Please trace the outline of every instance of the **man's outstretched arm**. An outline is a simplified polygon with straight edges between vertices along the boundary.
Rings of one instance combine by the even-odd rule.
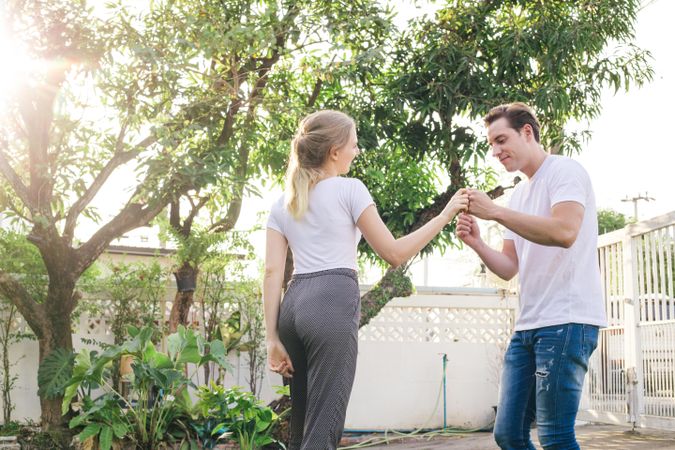
[[[524,214],[505,207],[497,206],[484,192],[473,190],[469,193],[470,199],[469,212],[477,217],[487,220],[494,220],[525,239],[529,241],[542,245],[568,248],[572,246],[576,240],[583,220],[584,208],[580,203],[573,201],[566,201],[555,204],[551,209],[551,216],[547,217]]]
[[[508,281],[518,273],[518,260],[513,240],[504,240],[502,250],[498,251],[490,247],[482,240],[476,219],[472,216],[468,214],[461,214],[458,219],[456,229],[458,237],[466,244],[475,251],[491,272],[503,279]]]

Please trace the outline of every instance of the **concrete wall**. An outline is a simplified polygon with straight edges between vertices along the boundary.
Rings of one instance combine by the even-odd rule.
[[[497,400],[497,388],[502,354],[514,323],[516,300],[497,289],[464,289],[444,290],[427,288],[408,298],[393,299],[372,322],[360,331],[357,372],[347,416],[346,429],[395,429],[434,428],[442,426],[444,408],[442,384],[443,376],[442,354],[447,354],[446,383],[446,413],[448,426],[467,428],[480,428],[490,424],[493,419],[493,407]],[[38,347],[36,341],[22,341],[11,348],[12,359],[21,358],[16,368],[19,379],[13,393],[16,409],[13,415],[14,419],[39,419],[40,411],[37,393],[37,371]],[[106,329],[105,319],[84,316],[74,337],[75,350],[85,347],[80,338],[92,338],[111,343],[112,337]],[[225,385],[248,386],[247,354],[233,354],[229,357],[235,368],[226,378]],[[279,374],[268,373],[262,384],[261,396],[265,402],[275,398],[274,389],[283,383]]]

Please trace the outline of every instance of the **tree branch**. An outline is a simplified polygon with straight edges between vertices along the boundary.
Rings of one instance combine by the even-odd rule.
[[[408,261],[396,268],[390,267],[380,281],[361,297],[361,316],[360,327],[364,326],[369,323],[390,300],[395,297],[408,297],[413,291],[413,286],[406,273],[408,266]],[[416,230],[440,213],[450,199],[461,186],[453,183],[446,191],[436,197],[432,203],[417,214],[417,219],[409,232]],[[493,199],[503,195],[504,191],[516,185],[520,180],[517,176],[512,186],[503,187],[498,186],[487,192],[488,196]]]
[[[246,183],[245,178],[248,167],[249,149],[246,142],[243,142],[239,150],[239,159],[235,179],[234,195],[228,207],[226,217],[216,222],[210,227],[210,231],[215,232],[228,232],[234,227],[240,215],[243,198],[244,187]],[[242,129],[250,129],[255,115],[255,105],[249,108],[246,120]]]
[[[293,21],[299,12],[299,8],[295,5],[289,9],[285,15],[279,22],[281,29],[277,31],[276,36],[275,45],[271,56],[264,58],[251,58],[237,71],[233,64],[232,70],[233,72],[233,80],[238,80],[242,73],[256,70],[255,67],[260,61],[260,66],[257,70],[258,74],[258,78],[255,83],[249,97],[249,112],[254,109],[254,105],[257,99],[263,95],[261,93],[268,81],[267,75],[276,62],[279,60],[289,30],[283,27]],[[243,105],[242,98],[236,98],[230,106],[227,112],[223,128],[217,140],[217,145],[224,145],[232,137],[233,133],[234,120],[239,110]],[[238,89],[238,81],[234,83],[236,92]]]
[[[16,280],[8,273],[0,270],[0,293],[16,306],[16,307],[28,324],[33,332],[40,338],[41,331],[46,320],[44,312],[44,307],[36,302],[22,284]]]
[[[315,84],[312,92],[307,102],[307,106],[310,108],[314,106],[317,100],[320,93],[322,87],[323,81],[321,78],[317,78],[317,80]]]
[[[183,226],[185,229],[189,231],[195,218],[199,212],[206,204],[210,199],[212,195],[207,195],[199,199],[201,200],[196,204],[195,204],[190,197],[191,208],[192,207],[188,216],[185,220]]]
[[[225,233],[229,231],[233,228],[237,221],[240,213],[242,204],[242,200],[241,196],[237,196],[231,200],[228,208],[226,216],[222,219],[217,221],[211,225],[209,231],[216,233]]]
[[[0,171],[10,184],[17,195],[28,209],[30,210],[32,214],[36,211],[36,206],[32,201],[27,187],[11,166],[8,159],[7,155],[3,149],[0,149]],[[3,139],[3,147],[7,147],[6,143]]]
[[[171,201],[169,205],[169,224],[176,232],[180,232],[181,228],[180,219],[180,199],[176,198]]]
[[[134,158],[142,151],[157,141],[157,137],[153,136],[149,136],[136,145],[133,150],[125,152],[120,152],[121,146],[119,138],[116,146],[118,151],[115,154],[98,174],[92,183],[82,196],[74,203],[68,212],[64,229],[63,235],[69,242],[72,240],[77,219],[81,213],[93,199],[107,180],[117,167],[124,164]]]
[[[80,274],[95,261],[110,243],[114,239],[128,231],[146,224],[156,216],[165,206],[167,202],[159,200],[152,205],[144,205],[137,203],[129,203],[112,219],[98,230],[90,239],[75,250],[75,256],[77,260],[75,266],[76,273]]]

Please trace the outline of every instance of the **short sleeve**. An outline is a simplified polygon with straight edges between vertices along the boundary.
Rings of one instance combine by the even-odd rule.
[[[356,223],[363,212],[367,207],[374,204],[372,197],[367,188],[359,179],[353,179],[350,188],[349,207],[353,221]]]
[[[285,234],[283,230],[282,223],[281,211],[283,198],[273,204],[271,208],[266,227],[273,230],[277,231],[282,234]]]
[[[587,173],[583,167],[577,162],[570,159],[562,160],[560,166],[550,179],[549,186],[550,203],[552,208],[556,204],[563,202],[571,201],[581,204],[585,209],[587,201],[589,190],[590,181]]]

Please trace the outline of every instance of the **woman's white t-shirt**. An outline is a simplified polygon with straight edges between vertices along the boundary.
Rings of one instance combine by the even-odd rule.
[[[272,206],[266,228],[275,230],[285,236],[292,251],[294,260],[294,274],[308,273],[337,268],[346,268],[357,269],[357,245],[361,238],[361,233],[356,224],[363,211],[374,202],[366,186],[359,179],[340,177],[332,177],[320,181],[309,192],[308,209],[301,219],[295,220],[284,206],[284,196],[280,197]]]

